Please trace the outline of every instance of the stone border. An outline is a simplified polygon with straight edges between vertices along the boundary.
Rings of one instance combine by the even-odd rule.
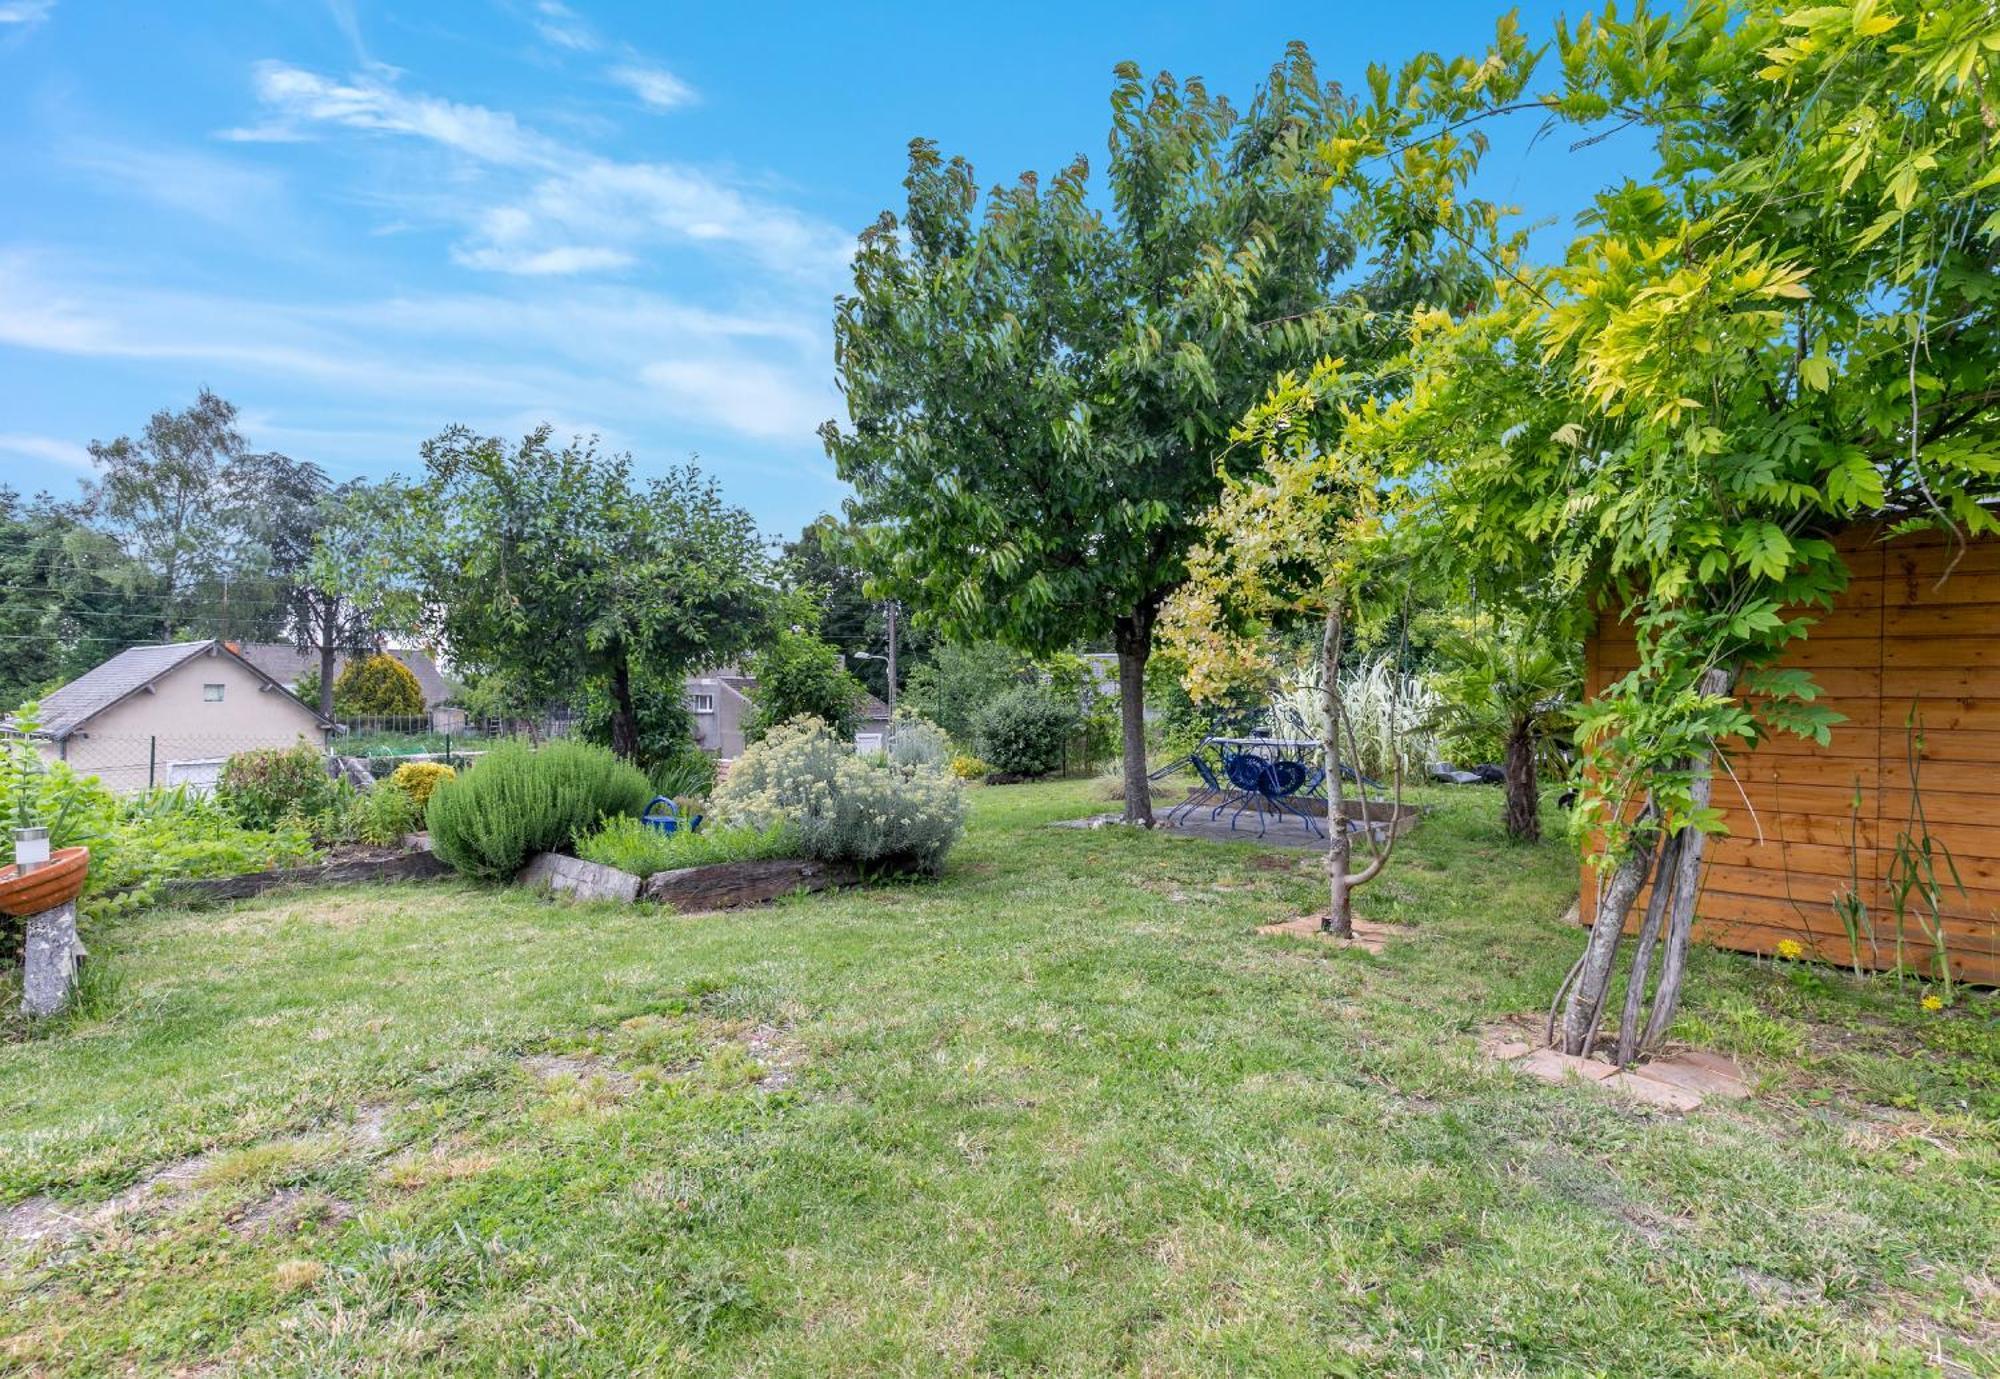
[[[642,901],[664,905],[682,913],[698,913],[764,904],[792,894],[858,885],[863,878],[857,867],[805,859],[775,859],[717,863],[656,873],[645,878],[612,867],[554,853],[542,853],[533,858],[516,877],[517,883],[571,899],[632,903]]]

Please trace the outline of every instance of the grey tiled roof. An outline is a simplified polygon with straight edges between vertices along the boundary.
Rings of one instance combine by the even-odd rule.
[[[187,662],[215,648],[219,654],[232,656],[289,696],[289,686],[234,652],[227,644],[204,641],[134,647],[122,652],[40,699],[38,731],[57,738],[67,737],[93,717]],[[317,719],[319,714],[310,705],[301,705]]]
[[[66,736],[85,721],[209,648],[211,641],[135,647],[122,652],[47,695],[40,702],[40,730],[57,737]]]

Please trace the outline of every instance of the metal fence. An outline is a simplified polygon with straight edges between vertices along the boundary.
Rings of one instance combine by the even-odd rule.
[[[244,751],[287,747],[303,741],[318,750],[320,742],[305,738],[281,740],[270,734],[206,734],[168,733],[145,735],[98,734],[84,731],[59,742],[36,740],[44,759],[64,761],[81,775],[95,776],[114,794],[127,795],[158,787],[184,786],[202,794],[214,788],[228,757]]]

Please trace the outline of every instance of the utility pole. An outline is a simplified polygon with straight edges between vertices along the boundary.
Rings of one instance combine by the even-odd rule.
[[[890,719],[889,735],[892,735],[897,704],[897,671],[898,637],[897,620],[898,610],[896,602],[892,599],[887,602],[886,615],[887,647],[887,703]]]

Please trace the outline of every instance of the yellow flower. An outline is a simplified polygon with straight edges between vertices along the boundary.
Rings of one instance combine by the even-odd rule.
[[[1776,947],[1777,956],[1787,960],[1796,960],[1804,956],[1805,949],[1802,943],[1795,939],[1786,938],[1779,941]]]
[[[1922,998],[1921,1005],[1923,1009],[1929,1012],[1938,1012],[1944,1008],[1944,1003],[1941,998],[1935,995],[1927,995]]]

